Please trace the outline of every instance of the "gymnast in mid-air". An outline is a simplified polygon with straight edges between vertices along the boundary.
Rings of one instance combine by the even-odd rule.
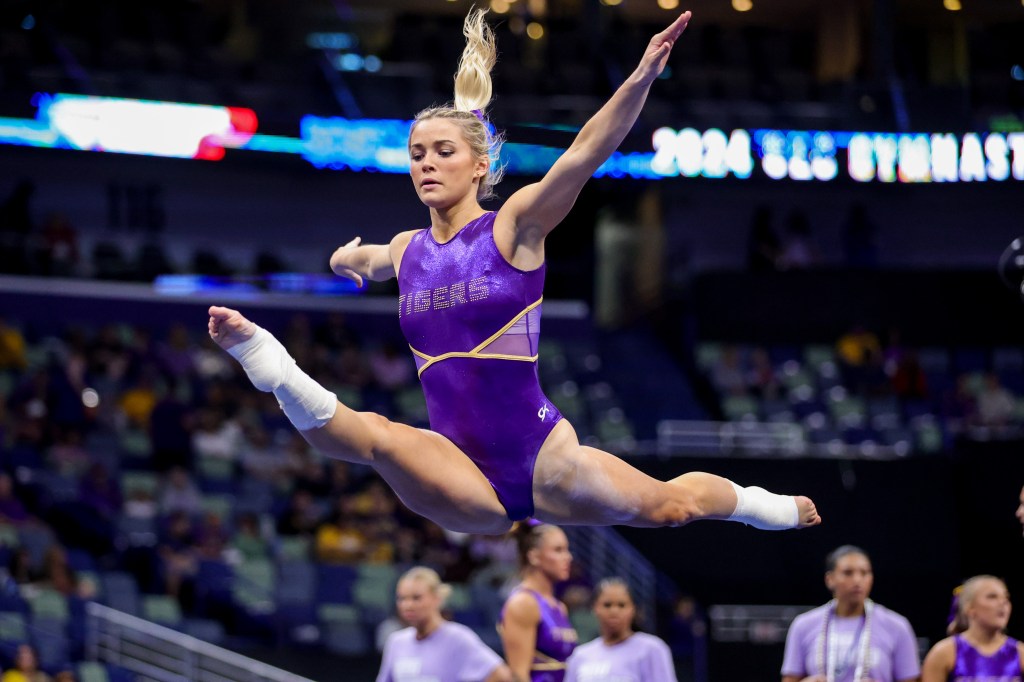
[[[335,251],[330,260],[333,271],[358,283],[398,278],[399,323],[416,359],[428,410],[429,431],[394,422],[379,414],[353,411],[301,370],[278,340],[237,311],[215,305],[209,309],[209,335],[240,363],[257,390],[273,392],[290,421],[314,447],[329,456],[372,466],[409,508],[451,530],[501,535],[516,521],[531,517],[551,524],[677,526],[704,519],[732,520],[768,530],[809,527],[822,521],[808,497],[774,494],[756,486],[742,487],[723,477],[691,471],[669,481],[657,481],[606,451],[581,445],[573,428],[541,390],[537,369],[546,237],[568,214],[585,183],[623,140],[638,117],[651,88],[692,16],[686,11],[650,41],[637,67],[540,180],[513,193],[496,212],[482,208],[500,174],[496,162],[500,138],[490,132],[485,111],[492,98],[491,72],[496,60],[495,36],[484,20],[485,11],[473,10],[463,23],[466,43],[455,78],[454,104],[420,111],[412,125],[408,142],[411,180],[418,197],[429,209],[430,227],[400,233],[386,245],[361,245],[358,237]]]

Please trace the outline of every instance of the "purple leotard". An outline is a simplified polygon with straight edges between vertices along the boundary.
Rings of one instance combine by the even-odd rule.
[[[470,457],[488,479],[511,520],[522,520],[534,514],[532,483],[534,466],[540,447],[561,415],[541,390],[536,367],[545,266],[526,272],[513,267],[500,253],[493,239],[494,212],[489,212],[464,226],[449,242],[437,243],[428,227],[414,234],[403,256],[398,276],[400,326],[415,356],[427,404],[431,429],[445,436]]]
[[[535,655],[531,670],[530,682],[563,682],[565,674],[567,660],[575,648],[578,640],[578,636],[568,617],[564,607],[560,602],[552,603],[535,591],[518,586],[511,594],[521,591],[528,593],[537,601],[540,611],[540,620],[538,624],[535,646]],[[499,617],[499,629],[504,620],[504,607]]]
[[[954,639],[956,647],[956,655],[955,664],[949,678],[950,682],[1022,682],[1021,665],[1017,640],[1008,637],[1002,647],[990,656],[986,656],[973,647],[962,635],[956,635]]]

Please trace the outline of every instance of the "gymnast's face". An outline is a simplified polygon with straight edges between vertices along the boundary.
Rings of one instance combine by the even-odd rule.
[[[449,208],[470,196],[475,200],[477,188],[487,169],[487,160],[475,157],[458,124],[452,120],[440,118],[421,120],[414,127],[409,139],[410,173],[414,186],[421,201],[431,208]]]
[[[553,582],[561,582],[569,579],[572,560],[572,555],[569,549],[568,540],[565,534],[560,528],[550,527],[544,533],[537,546],[529,552],[528,558],[531,567],[543,573]]]
[[[826,584],[837,600],[842,603],[852,605],[863,604],[870,594],[873,584],[873,573],[870,561],[864,554],[850,553],[839,558],[834,569],[826,574]]]
[[[603,588],[594,603],[594,612],[599,624],[602,636],[608,639],[619,639],[628,634],[631,630],[635,614],[635,607],[627,589],[623,586],[618,584],[611,584]]]
[[[440,613],[440,599],[423,580],[413,578],[400,581],[396,589],[397,610],[400,618],[411,626],[418,628],[429,622],[434,615]]]
[[[1006,629],[1011,613],[1011,604],[1007,588],[999,579],[985,579],[975,588],[972,600],[965,608],[969,622],[978,624],[986,628],[1001,630]]]

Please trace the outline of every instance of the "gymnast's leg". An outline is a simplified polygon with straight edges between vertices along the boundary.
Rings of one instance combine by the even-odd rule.
[[[581,446],[571,425],[563,419],[552,431],[542,447],[534,469],[533,488],[537,518],[547,522],[566,525],[625,525],[641,527],[679,526],[697,520],[708,519],[731,520],[768,530],[778,530],[818,525],[821,520],[812,501],[802,496],[777,495],[756,487],[743,488],[724,478],[703,472],[690,472],[666,482],[652,478],[611,454],[594,448]]]
[[[508,530],[511,524],[493,488],[473,462],[448,439],[437,433],[393,422],[375,413],[357,412],[338,402],[336,397],[299,369],[285,349],[272,335],[233,310],[215,306],[210,308],[209,334],[218,344],[239,361],[256,388],[274,393],[286,415],[310,444],[328,456],[372,466],[409,508],[450,530],[498,535]]]

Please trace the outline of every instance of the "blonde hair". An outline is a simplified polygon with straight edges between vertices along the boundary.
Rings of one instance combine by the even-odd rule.
[[[480,181],[477,192],[477,200],[481,201],[494,197],[493,189],[503,175],[503,168],[497,163],[503,139],[501,134],[492,131],[485,118],[485,111],[492,98],[492,83],[490,74],[497,60],[496,42],[493,31],[485,21],[486,10],[474,9],[466,17],[463,28],[466,43],[454,79],[454,104],[429,107],[416,114],[410,133],[420,121],[437,118],[451,120],[459,126],[475,157],[487,159],[488,167]]]
[[[441,608],[443,608],[448,599],[452,593],[452,587],[441,581],[440,577],[436,571],[428,567],[421,566],[417,566],[410,569],[403,574],[398,582],[410,581],[415,580],[423,582],[433,594],[439,598]]]
[[[948,634],[958,634],[966,631],[969,626],[967,610],[975,599],[982,583],[988,581],[995,581],[1006,587],[1005,582],[1001,579],[995,576],[985,574],[971,577],[954,591],[957,601],[956,614],[953,620],[949,625],[947,629]]]

